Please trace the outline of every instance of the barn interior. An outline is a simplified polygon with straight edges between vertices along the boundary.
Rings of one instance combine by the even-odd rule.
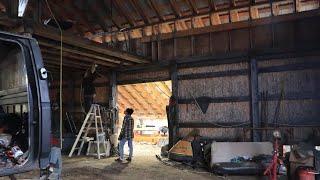
[[[147,179],[219,179],[220,174],[235,179],[256,179],[267,178],[275,174],[268,167],[277,167],[276,178],[301,179],[303,175],[315,177],[320,170],[319,156],[320,134],[320,8],[320,0],[101,0],[95,1],[81,0],[0,0],[0,30],[34,38],[40,47],[44,66],[47,70],[52,119],[51,128],[52,137],[57,140],[63,154],[62,178],[67,179],[87,179],[93,177],[97,179],[137,179],[141,176]],[[0,104],[4,113],[14,115],[24,138],[20,148],[24,152],[28,151],[31,141],[26,140],[31,135],[25,132],[31,128],[24,123],[23,117],[29,115],[28,82],[24,73],[28,67],[19,60],[19,47],[0,43]],[[128,108],[134,109],[134,153],[132,163],[117,164],[113,161],[118,153],[118,139],[124,117],[124,111]],[[91,116],[89,112],[101,118],[103,131],[98,131],[83,147],[83,152],[77,153],[75,147]],[[104,154],[100,158],[101,144],[98,135],[103,134],[103,143],[106,147]],[[89,87],[93,88],[92,99],[88,108],[88,95],[84,91]],[[86,79],[90,73],[95,75],[87,86]]]

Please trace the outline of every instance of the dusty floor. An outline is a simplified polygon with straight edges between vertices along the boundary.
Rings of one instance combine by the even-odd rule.
[[[98,160],[91,157],[74,157],[70,158],[66,157],[63,158],[63,169],[62,178],[69,180],[105,179],[126,180],[147,180],[151,179],[160,180],[197,180],[208,179],[213,180],[217,179],[234,180],[241,180],[260,179],[262,178],[246,177],[219,177],[207,172],[201,171],[196,171],[187,167],[182,168],[180,167],[174,167],[165,165],[156,159],[155,154],[159,154],[159,147],[151,145],[136,145],[133,160],[131,163],[124,163],[122,164],[114,161],[114,157]],[[31,173],[16,175],[17,179],[36,179],[37,172],[33,172]],[[6,180],[10,178],[2,178]]]

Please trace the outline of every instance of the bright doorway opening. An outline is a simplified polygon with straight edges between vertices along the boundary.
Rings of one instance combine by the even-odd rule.
[[[168,144],[169,136],[168,122],[167,118],[166,107],[169,103],[169,100],[172,94],[172,88],[171,81],[161,81],[155,82],[144,83],[125,85],[118,85],[117,88],[118,95],[117,98],[117,105],[119,108],[119,117],[120,121],[118,127],[121,128],[122,123],[124,116],[124,112],[126,108],[133,108],[134,112],[132,116],[135,122],[134,131],[135,136],[134,139],[134,156],[138,156],[140,155],[144,156],[149,155],[159,154],[162,146]],[[125,155],[127,152],[127,144],[125,147]]]

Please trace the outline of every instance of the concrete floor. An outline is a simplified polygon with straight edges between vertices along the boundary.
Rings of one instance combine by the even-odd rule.
[[[114,157],[98,160],[91,157],[74,157],[70,158],[66,157],[63,158],[63,169],[62,178],[69,180],[105,179],[118,180],[147,180],[151,179],[158,180],[203,180],[207,179],[214,180],[222,179],[227,180],[241,180],[262,179],[255,177],[219,177],[204,171],[196,171],[188,167],[178,168],[166,165],[156,159],[154,154],[159,154],[159,147],[151,145],[136,145],[133,160],[131,163],[119,163],[114,161]],[[19,179],[36,179],[38,172],[32,172],[15,176]],[[9,179],[7,178],[0,178],[1,179]]]

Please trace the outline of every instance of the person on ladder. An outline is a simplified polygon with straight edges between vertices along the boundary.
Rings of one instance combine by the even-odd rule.
[[[134,130],[134,120],[131,115],[133,114],[134,110],[130,108],[127,108],[124,112],[125,116],[123,122],[120,134],[118,140],[120,141],[119,146],[119,151],[120,157],[115,160],[122,163],[124,159],[124,146],[127,141],[128,141],[129,152],[129,156],[126,160],[129,162],[131,162],[133,153],[133,148],[132,141],[134,137],[133,128]]]
[[[83,81],[83,92],[84,98],[85,112],[88,113],[92,104],[93,104],[95,96],[96,96],[95,88],[93,83],[99,76],[96,70],[97,65],[95,64],[93,64],[90,69],[87,70],[84,76]]]

